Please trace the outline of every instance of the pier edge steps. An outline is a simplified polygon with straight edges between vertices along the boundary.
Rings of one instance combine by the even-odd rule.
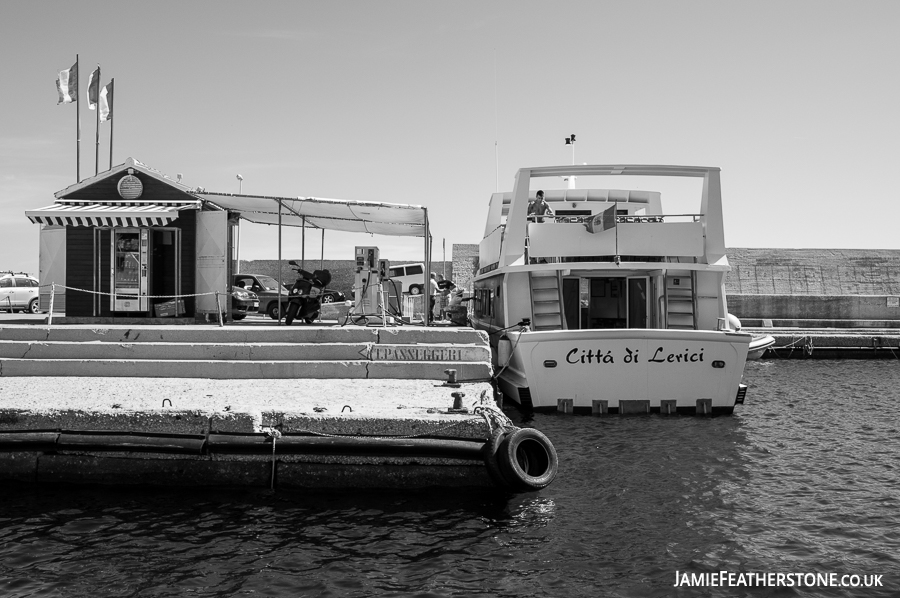
[[[312,327],[196,328],[190,331],[184,327],[55,328],[24,326],[20,327],[0,327],[0,377],[19,376],[81,376],[170,377],[226,379],[268,378],[447,379],[446,369],[455,369],[460,380],[488,380],[491,375],[490,349],[485,334],[469,328],[447,329],[346,327],[342,328]]]

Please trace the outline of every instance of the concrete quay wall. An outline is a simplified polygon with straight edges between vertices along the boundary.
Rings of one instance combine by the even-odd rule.
[[[900,335],[896,329],[874,328],[865,329],[857,328],[830,328],[803,326],[796,326],[797,322],[783,321],[768,327],[747,327],[742,330],[755,335],[771,335],[775,340],[775,344],[764,354],[762,358],[815,359],[900,359]]]
[[[883,322],[878,326],[884,326],[886,321],[894,321],[900,328],[900,297],[887,295],[790,295],[764,294],[752,295],[740,294],[727,294],[728,310],[746,324],[753,320],[810,320],[831,321],[844,321],[853,322],[872,321]]]
[[[493,391],[489,383],[464,383],[458,388],[412,380],[243,380],[238,383],[227,380],[70,377],[28,379],[29,392],[21,392],[21,378],[0,378],[0,479],[31,483],[157,484],[166,485],[240,485],[315,488],[380,488],[445,486],[496,487],[479,452],[492,436],[487,417],[472,412],[475,406],[491,409],[494,404]],[[461,392],[467,413],[453,412],[454,394]],[[433,439],[446,439],[441,451],[435,452]]]
[[[891,326],[892,321],[900,328],[900,250],[748,248],[728,248],[727,253],[732,270],[726,276],[725,285],[729,311],[746,323],[765,320],[772,321],[820,321],[823,326],[869,327],[865,322],[876,322],[879,327]]]

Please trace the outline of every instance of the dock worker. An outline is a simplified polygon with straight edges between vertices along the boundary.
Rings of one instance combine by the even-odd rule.
[[[445,278],[442,274],[437,274],[437,286],[439,290],[439,295],[435,302],[436,317],[442,320],[446,319],[445,316],[445,312],[448,306],[450,293],[457,287],[451,280]]]

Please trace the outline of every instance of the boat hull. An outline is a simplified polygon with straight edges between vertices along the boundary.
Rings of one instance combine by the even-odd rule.
[[[641,413],[648,412],[731,413],[735,405],[751,338],[749,334],[724,331],[690,331],[647,329],[591,329],[577,330],[508,332],[497,344],[495,354],[500,388],[508,398],[535,410],[566,410],[569,406],[576,412]]]
[[[760,360],[767,350],[775,344],[776,340],[772,335],[765,335],[763,336],[754,336],[751,341],[748,351],[748,360]]]

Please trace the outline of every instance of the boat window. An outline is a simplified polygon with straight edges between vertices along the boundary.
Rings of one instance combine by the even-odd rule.
[[[475,289],[475,304],[474,309],[477,315],[482,316],[491,316],[493,312],[492,307],[492,302],[493,298],[490,289]]]

